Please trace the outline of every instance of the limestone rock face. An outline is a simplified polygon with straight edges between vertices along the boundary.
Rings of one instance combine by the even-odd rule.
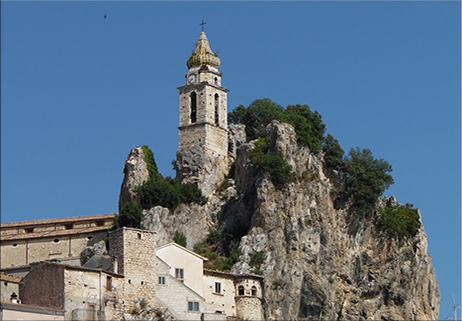
[[[399,243],[383,234],[376,226],[377,214],[360,217],[349,208],[348,204],[340,206],[334,205],[332,194],[343,178],[325,168],[322,154],[311,153],[309,149],[297,144],[295,131],[290,125],[274,122],[267,127],[267,134],[270,139],[270,150],[281,154],[293,168],[298,181],[278,190],[267,177],[256,173],[249,160],[249,152],[254,146],[253,142],[246,143],[242,136],[229,134],[235,145],[233,176],[229,180],[226,189],[211,190],[207,205],[182,205],[172,213],[162,207],[155,207],[146,212],[142,227],[158,232],[159,245],[172,241],[175,230],[187,235],[189,250],[196,243],[205,239],[210,229],[217,229],[223,236],[231,235],[239,242],[241,251],[240,261],[233,266],[233,273],[261,273],[264,278],[263,304],[265,320],[428,320],[437,320],[439,316],[440,300],[439,286],[428,250],[427,238],[423,225],[414,238]],[[381,199],[381,205],[398,203],[395,197]],[[199,158],[188,164],[193,171],[195,163],[206,161]],[[255,265],[256,254],[263,254],[263,260]],[[236,132],[242,134],[244,128],[235,128]]]
[[[128,156],[125,165],[124,174],[124,180],[122,184],[120,196],[119,201],[119,213],[125,204],[131,201],[133,202],[137,201],[137,196],[135,192],[136,188],[144,184],[149,178],[149,174],[145,157],[142,147],[137,147],[132,149]]]

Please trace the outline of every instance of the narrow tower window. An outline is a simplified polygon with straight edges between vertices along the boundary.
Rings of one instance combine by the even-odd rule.
[[[217,94],[215,94],[215,123],[218,127],[219,125],[219,95]]]
[[[242,285],[238,287],[238,295],[241,296],[245,294],[244,289],[244,288]]]
[[[251,290],[252,296],[257,296],[257,288],[254,286],[252,286]]]
[[[191,105],[190,112],[191,110],[190,119],[191,123],[195,123],[197,120],[197,96],[195,92],[192,92],[190,96],[190,107]]]

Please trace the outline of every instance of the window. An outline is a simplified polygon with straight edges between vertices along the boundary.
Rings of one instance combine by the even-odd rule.
[[[251,290],[252,296],[257,296],[257,288],[254,286],[252,286]]]
[[[61,241],[57,238],[53,240],[53,243],[57,244],[58,243]]]
[[[218,127],[219,125],[219,95],[217,94],[215,94],[215,123]]]
[[[13,248],[17,248],[18,247],[18,243],[13,243],[12,246]]]
[[[110,292],[111,290],[112,292],[112,278],[111,276],[107,276],[106,279],[106,290]]]
[[[65,224],[65,229],[73,229],[74,225],[73,223],[68,223],[70,224]]]
[[[184,269],[176,268],[175,271],[175,277],[180,280],[183,281],[184,277]]]
[[[221,283],[219,282],[215,282],[215,292],[213,293],[221,294]]]
[[[238,295],[245,295],[244,287],[242,285],[238,287]]]
[[[188,302],[188,311],[199,311],[199,302],[190,302],[192,301]]]
[[[197,120],[197,96],[195,92],[192,92],[190,95],[190,113],[191,111],[190,117],[190,121],[191,123],[195,123]]]
[[[28,233],[33,233],[34,232],[34,228],[25,228],[25,232]]]
[[[158,279],[158,284],[161,284],[165,285],[165,277],[161,276],[159,276]]]

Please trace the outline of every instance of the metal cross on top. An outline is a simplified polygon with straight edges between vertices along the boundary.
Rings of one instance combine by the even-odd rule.
[[[203,21],[205,20],[202,20],[202,23],[198,24],[202,26],[202,31],[204,31],[204,25],[207,23]]]

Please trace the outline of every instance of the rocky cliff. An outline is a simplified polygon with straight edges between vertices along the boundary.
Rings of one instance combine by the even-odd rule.
[[[377,227],[378,213],[367,216],[356,216],[348,203],[339,206],[333,202],[333,194],[342,178],[334,171],[325,168],[322,153],[312,154],[309,149],[297,144],[296,133],[291,125],[274,122],[267,127],[271,150],[282,155],[296,173],[297,181],[278,190],[265,175],[257,174],[249,161],[249,152],[254,146],[254,142],[245,143],[243,127],[231,125],[229,138],[234,164],[228,180],[209,197],[206,205],[181,205],[173,212],[158,206],[145,211],[142,227],[156,231],[159,244],[170,242],[176,231],[182,232],[187,238],[188,248],[192,249],[194,244],[204,240],[209,230],[218,230],[225,238],[221,254],[229,254],[229,241],[239,242],[241,251],[240,260],[232,267],[235,273],[261,273],[264,277],[264,313],[267,320],[295,319],[303,320],[437,320],[439,316],[440,298],[438,281],[427,248],[427,239],[423,225],[415,237],[400,242],[385,235]],[[131,154],[127,162],[137,166],[127,166],[120,204],[133,197],[133,187],[147,178],[141,153],[135,149]],[[397,203],[396,198],[392,197],[379,200],[382,205]],[[261,259],[255,264],[256,256]]]

